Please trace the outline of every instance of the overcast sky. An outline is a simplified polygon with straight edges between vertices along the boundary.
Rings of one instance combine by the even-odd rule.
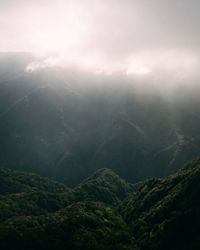
[[[184,71],[185,73],[192,74],[198,71],[199,65],[200,37],[199,27],[200,19],[200,0],[0,0],[0,51],[25,51],[32,52],[38,55],[48,55],[45,64],[55,64],[59,63],[66,64],[75,64],[85,67],[111,71],[120,70],[126,70],[127,74],[149,74],[153,71],[159,70],[172,71]]]

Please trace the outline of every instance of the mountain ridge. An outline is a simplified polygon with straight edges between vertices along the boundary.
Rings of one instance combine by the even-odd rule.
[[[0,196],[0,245],[1,249],[10,249],[21,250],[25,249],[54,250],[56,249],[63,250],[67,247],[76,250],[80,249],[103,250],[166,250],[197,250],[200,246],[199,238],[200,222],[200,204],[199,200],[200,186],[200,158],[196,158],[186,164],[174,174],[164,178],[151,178],[133,185],[126,182],[110,170],[105,168],[97,171],[89,178],[73,189],[65,189],[61,192],[55,193],[55,190],[50,193],[45,191],[40,191],[33,186],[32,192],[28,187],[27,191],[10,193],[5,193]],[[118,192],[123,187],[127,195],[118,196]],[[7,171],[15,176],[10,180],[15,180],[16,176],[15,171]],[[47,181],[48,185],[56,185],[51,181]],[[35,175],[27,174],[27,176],[34,179]],[[101,191],[106,187],[109,189],[105,192]],[[17,176],[21,177],[21,173],[17,172]],[[19,189],[17,184],[17,191],[23,191]],[[45,190],[52,190],[50,187]],[[99,190],[101,195],[96,191]]]
[[[118,75],[112,75],[108,76],[91,74],[74,69],[62,69],[54,68],[41,70],[30,73],[25,70],[29,56],[21,54],[8,55],[4,54],[0,59],[0,136],[1,140],[0,149],[0,165],[13,169],[34,172],[60,181],[71,187],[75,186],[101,168],[105,166],[111,169],[130,182],[137,182],[150,177],[162,177],[174,172],[185,162],[198,156],[200,151],[200,142],[199,131],[200,121],[199,100],[198,96],[199,90],[195,89],[190,93],[188,89],[182,88],[176,90],[172,97],[166,98],[154,89],[147,91],[141,88],[136,79],[131,79]]]

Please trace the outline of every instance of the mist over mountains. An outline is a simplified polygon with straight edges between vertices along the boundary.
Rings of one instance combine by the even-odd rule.
[[[200,250],[200,245],[200,61],[199,0],[38,0],[0,0],[0,250],[175,250]]]
[[[197,82],[191,84],[187,82],[173,86],[167,85],[167,78],[157,79],[147,76],[141,77],[124,75],[123,73],[118,73],[107,75],[100,72],[92,73],[74,68],[46,67],[32,72],[26,71],[26,67],[36,59],[31,54],[9,53],[1,53],[0,60],[0,165],[15,169],[35,172],[56,179],[70,186],[77,184],[98,169],[105,167],[110,168],[127,180],[133,182],[140,181],[147,177],[158,176],[164,176],[173,172],[186,161],[198,156],[200,151],[200,145],[199,128],[200,124],[199,95],[199,88]]]

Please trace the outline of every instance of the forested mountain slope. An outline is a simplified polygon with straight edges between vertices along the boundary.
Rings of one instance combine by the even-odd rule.
[[[4,221],[15,216],[30,215],[36,215],[45,214],[49,212],[54,212],[73,203],[84,201],[96,201],[103,202],[108,205],[113,207],[119,204],[130,192],[134,190],[134,185],[127,183],[109,169],[102,169],[98,171],[92,176],[73,189],[69,189],[64,185],[46,178],[42,178],[37,175],[24,172],[15,171],[4,168],[0,168],[0,185],[1,189],[0,200],[0,221]]]
[[[190,162],[174,174],[164,179],[151,179],[138,186],[138,191],[130,195],[120,206],[120,210],[126,222],[131,225],[132,232],[138,243],[141,249],[150,250],[163,250],[167,249],[174,250],[196,250],[200,248],[200,242],[199,238],[200,228],[200,159],[197,159]]]
[[[1,182],[9,178],[8,184],[13,183],[11,189],[0,196],[0,249],[36,249],[40,250],[47,249],[88,249],[99,250],[104,249],[111,250],[162,250],[166,249],[175,250],[196,250],[200,248],[199,234],[200,228],[200,159],[196,159],[188,163],[174,174],[162,179],[158,178],[149,179],[134,185],[129,184],[121,179],[111,171],[107,169],[102,169],[73,189],[67,189],[63,184],[59,184],[45,178],[45,190],[39,191],[41,183],[35,181],[36,176],[33,174],[17,172],[3,168],[4,176],[1,175]],[[30,184],[20,190],[19,185],[27,176],[30,180]],[[16,184],[16,192],[14,189]]]
[[[190,89],[184,88],[179,88],[168,98],[162,96],[153,88],[148,91],[139,87],[141,83],[134,79],[130,79],[119,74],[107,76],[99,74],[93,74],[69,68],[64,70],[59,68],[45,69],[33,72],[25,72],[26,66],[34,60],[33,56],[26,54],[0,54],[0,165],[10,168],[38,173],[62,181],[68,186],[73,186],[78,184],[97,170],[104,167],[109,168],[127,180],[134,182],[142,180],[147,177],[158,176],[164,176],[173,172],[186,161],[200,155],[200,142],[199,129],[200,125],[199,92],[198,88],[191,93]],[[151,86],[151,82],[147,81],[146,86]]]
[[[111,171],[107,169],[100,170],[77,187],[72,190],[70,190],[62,184],[57,183],[47,179],[36,175],[23,172],[18,172],[2,168],[1,171],[1,182],[4,183],[4,191],[0,196],[0,249],[18,249],[22,250],[29,249],[73,249],[96,249],[100,250],[107,249],[132,250],[136,249],[131,239],[131,233],[128,226],[119,214],[115,213],[113,207],[120,203],[134,187],[130,184],[121,179]],[[44,186],[40,186],[42,182]]]

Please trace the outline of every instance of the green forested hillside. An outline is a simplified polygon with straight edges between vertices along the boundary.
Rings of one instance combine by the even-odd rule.
[[[49,192],[62,192],[67,190],[66,186],[58,182],[56,182],[47,178],[43,178],[38,175],[30,173],[11,170],[11,169],[0,167],[0,195],[10,194],[33,190]]]
[[[41,177],[23,172],[17,172],[1,168],[1,182],[13,188],[3,192],[0,197],[0,249],[11,250],[39,249],[52,250],[76,249],[101,250],[136,250],[196,250],[200,248],[200,242],[199,238],[200,226],[200,159],[194,159],[174,174],[162,179],[152,178],[134,185],[128,183],[108,169],[99,170],[89,178],[73,189],[69,189],[63,185]],[[26,186],[22,186],[22,180],[26,180]],[[41,181],[45,184],[40,191]]]
[[[200,248],[200,242],[199,238],[200,232],[200,159],[196,159],[187,164],[175,174],[163,179],[154,179],[148,180],[139,185],[137,192],[131,194],[121,205],[119,209],[125,220],[131,227],[132,232],[137,240],[138,245],[143,249],[148,250],[163,250],[167,249],[174,250],[196,250]]]
[[[83,249],[131,249],[135,249],[131,236],[129,228],[120,215],[115,213],[111,207],[117,204],[126,197],[127,193],[133,190],[133,186],[127,183],[121,179],[110,170],[104,169],[97,172],[73,190],[69,190],[63,185],[35,175],[23,172],[18,172],[2,168],[1,171],[1,179],[4,189],[0,197],[0,249]]]
[[[129,183],[128,183],[122,179],[112,171],[108,169],[100,169],[93,175],[89,178],[84,181],[79,185],[75,188],[69,192],[68,196],[71,202],[76,201],[86,200],[95,201],[100,201],[105,203],[111,205],[111,206],[116,205],[127,196],[127,194],[134,190],[134,185]]]
[[[120,216],[115,214],[109,207],[97,202],[83,202],[81,203],[76,203],[65,208],[55,213],[38,216],[19,216],[0,224],[0,246],[2,250],[7,249],[23,250],[28,249],[32,250],[39,249],[50,249],[54,250],[58,249],[61,250],[68,249],[72,250],[75,249],[86,250],[84,249],[93,250],[95,249],[100,250],[133,250],[135,249],[131,241],[131,235],[127,225]]]
[[[45,178],[40,177],[37,175],[23,172],[15,171],[4,168],[0,168],[1,176],[0,178],[1,182],[0,209],[1,210],[0,217],[0,221],[4,221],[12,217],[24,215],[28,216],[31,215],[38,215],[56,211],[70,204],[81,201],[97,201],[102,202],[113,207],[126,197],[128,193],[132,191],[134,187],[133,185],[126,182],[110,170],[106,169],[99,170],[95,174],[73,189],[69,189],[64,185]]]

